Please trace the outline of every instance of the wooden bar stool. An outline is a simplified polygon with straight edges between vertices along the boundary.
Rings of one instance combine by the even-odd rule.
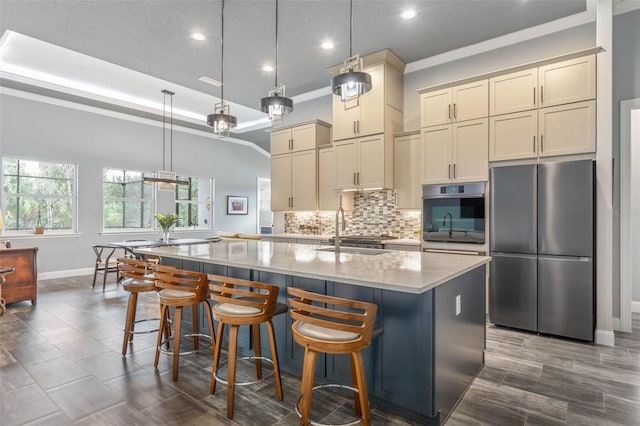
[[[301,418],[301,425],[311,425],[312,390],[324,387],[340,387],[354,391],[354,399],[357,413],[364,425],[371,425],[366,379],[362,354],[362,350],[369,346],[372,338],[377,308],[375,304],[322,295],[297,288],[290,287],[288,290],[291,313],[293,319],[292,334],[295,341],[305,348],[301,389],[301,394],[296,404],[295,410]],[[333,384],[314,386],[315,365],[318,353],[341,354],[350,354],[353,387]],[[324,304],[333,305],[335,309],[325,308]],[[355,424],[360,421],[347,424]]]
[[[157,292],[158,288],[155,284],[150,266],[147,262],[132,258],[117,258],[119,274],[123,278],[121,282],[123,289],[129,292],[129,296],[124,330],[124,334],[122,350],[122,355],[126,356],[129,342],[132,342],[135,334],[151,333],[159,331],[158,329],[139,331],[135,331],[135,324],[147,321],[158,321],[159,318],[148,318],[136,320],[136,314],[138,294],[146,292]]]
[[[214,336],[214,329],[211,308],[208,299],[208,279],[206,274],[179,269],[172,267],[158,264],[151,267],[156,285],[159,289],[158,296],[161,308],[160,324],[158,333],[154,363],[154,368],[158,366],[160,352],[173,355],[173,381],[177,381],[178,377],[179,357],[199,350],[199,339],[204,338],[213,342]],[[194,345],[194,351],[180,352],[180,346],[182,319],[182,311],[184,306],[190,306],[192,310],[192,318],[193,332],[183,337],[193,337]],[[161,349],[163,342],[162,338],[163,334],[168,334],[169,322],[169,307],[175,307],[173,323],[173,335],[170,339],[174,340],[172,350]],[[200,303],[204,303],[211,335],[202,334],[199,330],[197,308]]]
[[[287,309],[276,311],[279,288],[276,286],[252,281],[213,275],[209,275],[210,281],[210,296],[216,303],[212,308],[214,317],[218,322],[218,327],[213,360],[210,393],[214,394],[217,381],[227,385],[227,415],[228,419],[233,419],[235,387],[257,383],[262,380],[262,360],[273,364],[273,373],[275,377],[277,396],[279,400],[283,400],[283,395],[275,335],[272,318],[276,314],[286,312]],[[252,327],[253,340],[255,356],[239,358],[254,360],[256,364],[256,372],[257,380],[248,382],[236,383],[236,375],[238,328],[242,325],[248,325]],[[218,373],[225,325],[230,325],[228,356],[228,376],[226,380],[220,377]],[[260,328],[260,323],[265,323],[268,331],[272,360],[261,355]]]

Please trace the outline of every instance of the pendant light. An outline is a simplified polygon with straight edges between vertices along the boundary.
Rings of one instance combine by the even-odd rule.
[[[279,11],[278,0],[276,0],[276,15],[275,38],[276,43],[275,60],[275,89],[269,92],[268,97],[262,98],[261,101],[261,111],[267,113],[272,124],[273,125],[281,123],[285,114],[291,112],[293,109],[293,101],[285,96],[285,85],[278,86],[278,9]]]
[[[176,175],[172,170],[173,136],[173,103],[172,101],[174,93],[166,89],[162,90],[163,96],[163,136],[162,141],[163,157],[162,170],[154,172],[154,176],[144,176],[142,180],[146,183],[152,183],[157,184],[158,190],[172,191],[175,190],[176,185],[187,185],[190,183],[185,180],[179,180]],[[166,103],[167,95],[170,95],[170,117],[169,121],[170,139],[170,164],[169,171],[166,170],[166,130],[167,124]]]
[[[353,17],[353,0],[350,0],[350,26],[349,53],[350,57],[345,60],[341,73],[332,79],[332,90],[334,94],[340,96],[343,102],[357,98],[370,90],[372,86],[371,81],[371,77],[368,73],[362,72],[363,66],[362,60],[358,54],[352,55],[352,39]]]
[[[213,127],[213,132],[222,138],[223,137],[229,136],[231,129],[236,127],[237,123],[237,118],[229,114],[229,106],[224,101],[224,5],[225,1],[222,0],[221,15],[221,102],[215,104],[213,113],[207,116],[207,124]]]

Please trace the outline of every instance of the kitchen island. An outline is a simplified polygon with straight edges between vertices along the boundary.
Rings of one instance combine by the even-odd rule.
[[[489,257],[382,250],[342,248],[339,254],[332,252],[333,247],[256,241],[224,241],[219,243],[139,249],[135,253],[159,256],[163,263],[198,271],[260,281],[280,286],[279,301],[286,304],[286,287],[300,287],[319,293],[371,302],[378,304],[378,321],[385,330],[364,353],[371,402],[402,412],[424,424],[438,424],[448,416],[484,364],[485,334],[485,270]],[[303,349],[293,342],[290,330],[291,320],[288,314],[273,318],[282,370],[300,376],[302,369]],[[351,384],[349,357],[337,355],[326,355],[318,359],[316,382]],[[246,329],[239,343],[247,352],[251,347],[251,334]],[[268,345],[262,348],[263,353],[269,353]]]

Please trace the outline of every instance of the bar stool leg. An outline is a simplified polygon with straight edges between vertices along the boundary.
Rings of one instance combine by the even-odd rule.
[[[215,348],[215,342],[216,344],[215,335],[215,330],[213,322],[212,310],[210,305],[208,301],[205,300],[205,309],[207,314],[208,324],[210,331],[210,335],[212,340],[211,345],[212,343],[212,348]]]
[[[219,323],[217,335],[214,348],[214,355],[212,367],[212,375],[210,387],[210,394],[215,394],[216,384],[216,380],[214,374],[218,368],[220,363],[220,358],[223,338],[224,332],[224,323]]]
[[[351,354],[349,355],[351,368],[352,378],[352,386],[357,389],[359,389],[358,384],[356,373],[356,367],[354,358]],[[357,416],[361,417],[362,413],[359,396],[359,392],[353,392],[353,396],[356,414]]]
[[[230,331],[229,337],[228,360],[228,375],[227,382],[228,380],[227,401],[227,416],[230,420],[233,418],[234,406],[234,400],[236,376],[236,367],[237,345],[238,332],[239,326],[237,325],[232,325]]]
[[[163,331],[168,335],[168,317],[169,311],[167,305],[161,305],[160,324],[159,322],[157,341],[154,362],[154,367],[157,368],[159,360],[160,350],[161,345],[162,341],[162,337]]]
[[[364,426],[370,426],[371,423],[370,418],[370,412],[368,404],[368,393],[362,353],[360,351],[351,353],[354,369],[355,367],[355,375],[357,382],[357,386],[359,398],[359,404],[361,408],[361,412],[362,422]]]
[[[199,338],[198,334],[199,334],[198,311],[198,304],[191,306],[192,318],[192,324],[194,336],[193,335],[194,343],[194,350],[198,351],[199,347]]]
[[[135,312],[134,307],[137,303],[137,293],[131,292],[128,299],[127,310],[125,322],[123,342],[122,351],[122,357],[126,356],[127,351],[129,342],[132,335],[132,326],[135,320]]]
[[[173,381],[178,381],[178,372],[180,352],[180,344],[182,320],[182,306],[176,306],[175,309],[174,319],[173,356],[173,373],[172,377]]]
[[[276,384],[277,395],[279,400],[282,401],[283,399],[283,393],[281,381],[281,377],[279,367],[279,363],[275,338],[275,333],[273,325],[271,321],[266,322],[267,326],[271,348],[274,373]]]
[[[262,357],[261,351],[260,324],[255,324],[250,326],[253,336],[254,351],[255,353],[256,377],[259,381],[262,379],[262,360],[258,358]]]
[[[310,426],[310,419],[312,400],[312,396],[314,381],[314,376],[317,353],[305,347],[305,354],[303,364],[302,384],[301,387],[302,394],[300,411],[302,415],[301,422],[304,426]]]
[[[132,292],[131,296],[133,296],[133,300],[132,313],[130,326],[129,341],[132,342],[134,337],[135,325],[135,320],[137,311],[137,307],[138,293],[136,292]]]

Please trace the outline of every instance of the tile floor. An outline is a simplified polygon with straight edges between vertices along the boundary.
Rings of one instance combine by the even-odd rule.
[[[91,276],[39,281],[39,304],[34,310],[28,302],[12,304],[0,321],[0,425],[28,425],[297,425],[297,416],[291,409],[298,394],[299,379],[283,376],[285,401],[277,401],[272,380],[237,391],[234,422],[226,418],[226,392],[221,386],[215,395],[209,395],[211,349],[181,358],[179,382],[171,382],[169,357],[162,356],[158,371],[152,367],[155,334],[137,336],[127,358],[121,357],[122,328],[128,294],[111,282],[105,291],[91,288]],[[640,314],[633,314],[634,332],[617,334],[615,348],[600,346],[488,326],[486,365],[448,421],[446,425],[640,425]],[[329,394],[313,400],[318,420],[337,422],[350,416],[351,398]],[[373,407],[373,425],[408,425],[411,421]],[[153,297],[145,298],[139,315],[155,315],[157,307]]]

